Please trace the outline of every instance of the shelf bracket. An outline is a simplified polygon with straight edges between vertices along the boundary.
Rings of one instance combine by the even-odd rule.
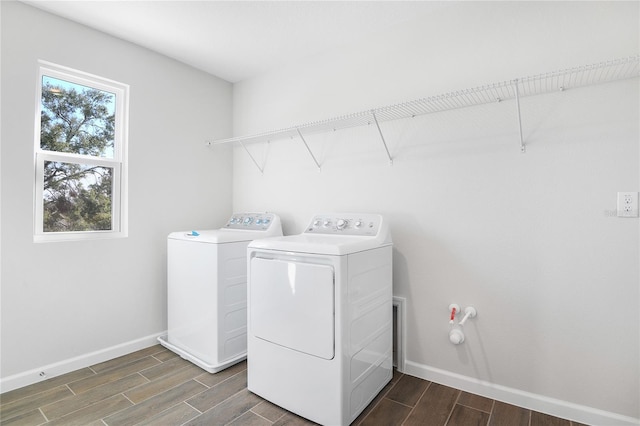
[[[519,127],[520,147],[522,153],[526,153],[526,148],[524,142],[522,128],[521,112],[520,107],[520,102],[518,84],[518,79],[515,79],[514,82],[515,97],[517,109],[518,123]]]
[[[379,125],[375,112],[375,110],[371,110],[371,112],[373,119],[375,123],[380,136],[386,152],[388,158],[391,165],[393,164],[393,160],[390,153],[386,142],[383,134]]]
[[[262,175],[263,173],[263,167],[260,166],[254,157],[251,153],[247,148],[243,142],[240,142],[241,147],[242,146],[249,156],[260,172]]]
[[[316,165],[319,171],[321,170],[321,167],[319,163],[311,150],[308,145],[305,139],[302,134],[298,128],[296,128],[296,130],[301,139],[305,146],[308,152],[312,158]]]

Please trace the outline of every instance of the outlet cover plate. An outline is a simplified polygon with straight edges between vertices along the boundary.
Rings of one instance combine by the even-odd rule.
[[[617,192],[617,216],[620,217],[632,217],[630,218],[638,217],[638,192]]]

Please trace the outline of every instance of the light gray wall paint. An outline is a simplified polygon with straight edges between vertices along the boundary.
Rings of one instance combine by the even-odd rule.
[[[380,212],[389,219],[394,241],[394,294],[407,298],[407,360],[414,374],[437,372],[444,377],[511,389],[514,399],[536,396],[540,407],[548,397],[567,407],[575,404],[636,419],[640,417],[639,219],[619,219],[609,215],[616,207],[616,191],[639,191],[639,95],[637,79],[522,100],[522,114],[528,153],[520,154],[515,103],[511,101],[382,124],[395,163],[390,166],[374,125],[306,137],[323,166],[319,173],[300,140],[275,141],[249,147],[265,167],[262,175],[240,147],[234,153],[234,210],[268,209],[281,215],[286,234],[300,233],[314,213],[325,211]],[[528,75],[638,54],[639,26],[638,2],[460,2],[363,41],[234,85],[234,135],[252,134]],[[466,326],[467,341],[457,348],[448,342],[448,304],[475,305],[479,315]]]
[[[144,49],[19,3],[2,1],[2,10],[2,270],[2,334],[1,373],[3,378],[137,340],[166,330],[166,236],[170,231],[219,227],[231,213],[231,150],[223,148],[205,148],[205,140],[213,136],[229,136],[231,127],[231,84]],[[130,84],[129,187],[129,237],[125,239],[33,244],[33,163],[35,95],[39,59],[45,60]]]

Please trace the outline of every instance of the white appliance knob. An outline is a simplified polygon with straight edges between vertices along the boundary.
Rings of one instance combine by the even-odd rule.
[[[320,226],[321,222],[322,221],[318,219],[313,222],[313,226],[317,227]]]
[[[252,222],[252,218],[251,217],[247,217],[244,219],[244,223],[246,224],[250,224]]]
[[[323,226],[325,227],[329,227],[331,225],[331,221],[330,220],[326,220],[325,222],[324,220]]]
[[[341,230],[345,228],[346,227],[348,223],[347,220],[342,219],[338,219],[337,223],[336,224],[337,229]]]
[[[358,228],[360,228],[362,226],[362,222],[360,221],[356,221],[355,223],[355,227]]]

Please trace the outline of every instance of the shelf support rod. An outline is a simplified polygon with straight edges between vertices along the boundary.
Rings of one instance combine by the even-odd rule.
[[[521,114],[520,105],[520,101],[518,85],[518,79],[515,79],[514,82],[515,94],[517,110],[518,121],[519,129],[520,144],[521,152],[525,154],[526,150],[523,137],[522,126]]]
[[[308,145],[305,139],[299,129],[300,128],[296,128],[296,130],[301,139],[305,146],[308,152],[317,166],[318,170],[321,170],[321,167],[319,163],[311,150]]]
[[[261,167],[260,166],[254,157],[251,153],[247,148],[243,142],[240,142],[241,146],[242,146],[249,156],[260,172],[262,175],[263,173],[263,168]]]
[[[386,152],[388,158],[391,165],[393,164],[393,160],[390,153],[386,142],[383,134],[379,125],[375,112],[375,110],[371,110],[371,112],[373,119],[375,123],[380,136]]]

